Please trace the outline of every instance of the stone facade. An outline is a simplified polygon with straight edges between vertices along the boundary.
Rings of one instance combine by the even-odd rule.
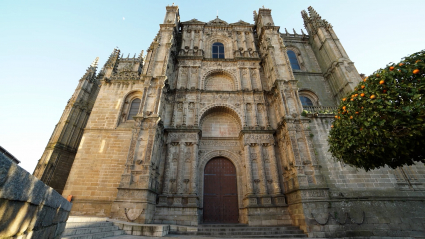
[[[394,170],[384,169],[365,173],[336,162],[329,156],[326,138],[334,115],[309,114],[305,117],[301,115],[304,107],[311,111],[335,109],[337,102],[354,88],[361,78],[329,23],[324,20],[311,8],[302,15],[308,33],[281,33],[273,21],[270,9],[263,8],[254,13],[254,24],[241,21],[230,24],[218,18],[208,22],[202,22],[196,19],[181,22],[177,6],[167,6],[165,19],[145,56],[124,58],[116,48],[99,74],[95,75],[95,66],[90,67],[85,78],[93,84],[92,91],[86,90],[91,114],[78,137],[66,140],[73,143],[75,159],[63,160],[55,156],[47,157],[57,137],[53,137],[35,172],[38,177],[63,191],[63,195],[73,194],[74,198],[72,215],[103,216],[143,223],[197,225],[203,222],[204,194],[204,168],[212,158],[223,157],[231,161],[236,169],[239,222],[251,225],[277,225],[292,224],[298,226],[311,236],[336,236],[373,235],[373,227],[380,226],[379,233],[389,235],[387,228],[403,231],[400,235],[412,235],[425,232],[410,226],[410,222],[423,224],[424,206],[424,167],[420,165]],[[212,49],[217,42],[224,48],[224,58],[215,58]],[[61,122],[79,122],[65,110]],[[393,220],[391,216],[413,207],[416,212],[400,214],[399,221]],[[57,128],[53,134],[70,135],[65,127]],[[311,102],[310,106],[303,106],[299,97],[307,97]],[[63,170],[60,178],[53,172],[66,164],[68,168]],[[344,212],[353,220],[341,225]],[[78,106],[70,104],[68,109],[72,110]]]

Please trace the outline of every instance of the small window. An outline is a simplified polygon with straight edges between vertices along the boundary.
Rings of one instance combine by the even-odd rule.
[[[217,58],[222,59],[226,58],[224,56],[224,45],[222,44],[223,43],[217,42],[212,45],[212,58]]]
[[[132,117],[137,115],[139,111],[141,100],[138,98],[137,98],[132,101],[129,111],[127,120],[128,119],[129,120],[133,120],[133,118]]]
[[[300,70],[300,66],[298,62],[298,60],[294,51],[290,50],[287,51],[287,52],[291,66],[293,70]]]
[[[300,96],[300,101],[301,99],[302,106],[313,106],[313,102],[311,101],[312,100],[304,96]]]

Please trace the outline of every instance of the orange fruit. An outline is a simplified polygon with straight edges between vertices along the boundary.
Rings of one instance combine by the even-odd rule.
[[[363,93],[361,93],[360,96],[363,97],[366,95]]]
[[[346,110],[346,106],[343,106],[343,110]]]
[[[346,101],[346,98],[341,99],[344,101]]]
[[[355,97],[359,96],[357,95],[359,94],[355,94]]]
[[[331,124],[331,128],[334,128],[333,124],[332,126]]]
[[[394,67],[392,65],[389,69],[390,71],[394,70]]]
[[[399,66],[403,66],[405,64],[401,63],[400,62]]]
[[[360,128],[360,131],[362,131],[362,128]]]
[[[362,110],[364,107],[361,107]]]
[[[418,60],[414,63],[417,63],[421,61],[422,60]]]
[[[375,95],[372,95],[371,94],[370,99],[373,99],[377,97]]]
[[[413,72],[413,74],[417,74],[421,71],[419,69],[415,69]]]
[[[355,114],[359,114],[359,112],[355,112]]]
[[[338,116],[335,116],[336,119],[338,119]]]
[[[379,73],[378,75],[377,73],[376,77],[380,77]]]
[[[368,77],[367,77],[362,81],[365,82],[366,82],[366,81]]]
[[[365,87],[366,86],[362,85],[361,88],[364,89]]]
[[[350,101],[354,101],[353,97]]]
[[[353,119],[353,116],[350,116],[350,119]]]
[[[338,115],[338,119],[341,119],[340,115],[339,117]]]
[[[379,83],[380,85],[381,83],[381,85],[385,83],[384,79],[383,81],[382,79]]]
[[[383,90],[383,93],[386,93],[387,91],[388,90]]]

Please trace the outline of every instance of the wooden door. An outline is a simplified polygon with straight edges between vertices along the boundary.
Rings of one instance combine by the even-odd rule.
[[[207,163],[204,172],[204,184],[203,217],[203,223],[238,223],[239,212],[238,205],[236,171],[235,167],[231,161],[225,158],[214,158]]]

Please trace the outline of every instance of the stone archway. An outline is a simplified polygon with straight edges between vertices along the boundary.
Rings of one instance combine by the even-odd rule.
[[[198,187],[198,195],[200,195],[199,201],[200,205],[203,205],[204,184],[204,171],[207,164],[211,159],[219,157],[223,157],[231,161],[234,166],[235,166],[236,170],[237,179],[238,201],[238,205],[242,205],[242,197],[244,194],[244,189],[243,185],[245,180],[243,175],[244,175],[242,159],[239,154],[228,150],[212,150],[200,156],[197,172],[199,189]]]
[[[217,157],[210,160],[205,167],[204,171],[203,216],[203,223],[238,223],[239,221],[238,192],[237,194],[237,179],[236,168],[232,162],[226,158],[222,157]]]

